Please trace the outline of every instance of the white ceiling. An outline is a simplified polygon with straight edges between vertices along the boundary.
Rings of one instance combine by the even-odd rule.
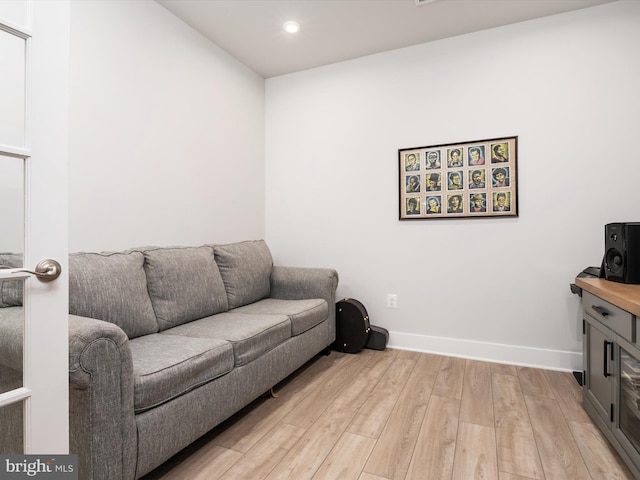
[[[434,0],[417,6],[415,0],[155,0],[262,77],[267,78],[372,54],[555,14],[611,2],[616,0]],[[281,25],[290,19],[301,23],[301,31],[295,35],[285,33]]]

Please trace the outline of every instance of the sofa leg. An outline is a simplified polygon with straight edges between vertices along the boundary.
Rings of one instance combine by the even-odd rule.
[[[325,356],[329,356],[331,352],[331,346],[327,346],[323,351],[323,353]]]
[[[279,396],[280,395],[276,394],[273,387],[271,387],[270,392],[271,397],[274,398],[278,398]]]

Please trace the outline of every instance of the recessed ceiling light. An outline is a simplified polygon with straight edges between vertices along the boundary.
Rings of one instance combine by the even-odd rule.
[[[291,33],[297,33],[300,29],[300,25],[298,22],[292,21],[288,21],[284,23],[283,27],[286,32]]]

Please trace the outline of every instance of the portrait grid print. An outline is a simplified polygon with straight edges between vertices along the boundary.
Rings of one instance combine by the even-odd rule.
[[[404,149],[399,149],[399,179],[400,219],[460,218],[510,216],[517,216],[517,137],[504,137],[479,141]]]

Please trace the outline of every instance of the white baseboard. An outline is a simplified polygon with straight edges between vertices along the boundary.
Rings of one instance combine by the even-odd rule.
[[[563,371],[582,371],[582,352],[572,352],[492,343],[450,338],[437,337],[396,332],[390,332],[388,347],[405,350],[410,350],[471,359],[507,364]]]

